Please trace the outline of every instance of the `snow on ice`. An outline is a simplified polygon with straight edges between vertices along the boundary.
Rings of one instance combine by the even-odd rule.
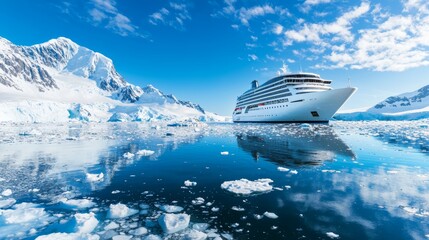
[[[162,205],[158,207],[160,208],[160,209],[165,212],[170,213],[174,213],[183,211],[183,207],[171,205]]]
[[[119,203],[117,204],[110,204],[109,217],[112,218],[125,218],[135,214],[138,213],[138,210],[130,208],[129,209],[126,205]]]
[[[184,185],[188,187],[195,186],[197,185],[197,182],[189,181],[191,180],[186,180],[185,182],[184,180]]]
[[[326,234],[329,238],[334,239],[339,238],[339,235],[332,232],[327,232]]]
[[[190,215],[186,214],[163,214],[158,220],[159,223],[164,232],[168,233],[169,234],[177,232],[185,229],[188,227],[190,220]]]
[[[236,194],[241,195],[249,195],[257,193],[262,193],[271,191],[274,188],[269,184],[273,182],[271,179],[266,178],[264,179],[259,179],[254,181],[246,180],[248,179],[243,179],[232,181],[225,181],[225,182],[221,184],[221,188]]]
[[[269,212],[265,212],[263,215],[269,218],[273,219],[277,219],[278,217],[275,213]]]
[[[104,175],[103,173],[95,174],[87,173],[86,175],[87,181],[91,182],[95,182],[102,181],[104,179]]]
[[[144,150],[140,150],[136,152],[136,155],[143,156],[149,156],[154,154],[155,152],[151,150],[150,150],[142,149]]]
[[[90,208],[95,206],[95,203],[88,199],[70,199],[64,198],[60,200],[62,203],[70,207],[80,209]]]

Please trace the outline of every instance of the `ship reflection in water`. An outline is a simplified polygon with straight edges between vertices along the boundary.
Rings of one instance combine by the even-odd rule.
[[[243,150],[250,153],[255,160],[263,158],[280,166],[290,166],[319,165],[326,161],[333,161],[337,155],[340,155],[354,159],[355,155],[353,151],[346,144],[328,125],[320,125],[318,130],[306,129],[298,129],[295,131],[283,131],[275,135],[267,134],[260,132],[238,133],[236,134],[238,146]]]

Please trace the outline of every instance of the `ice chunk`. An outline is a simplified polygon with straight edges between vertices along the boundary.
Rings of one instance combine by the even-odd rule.
[[[95,214],[92,212],[88,213],[76,213],[74,216],[76,220],[77,224],[77,228],[79,233],[90,233],[95,229],[99,222],[95,217]]]
[[[112,222],[110,223],[104,227],[104,230],[111,230],[116,229],[120,226],[116,223],[114,222]]]
[[[177,232],[187,228],[189,224],[190,220],[190,215],[186,214],[163,214],[158,220],[159,223],[164,232],[168,233],[169,234]]]
[[[31,222],[46,218],[48,216],[46,212],[45,213],[44,208],[37,208],[38,205],[30,203],[22,203],[14,206],[14,209],[2,210],[0,210],[0,215],[2,215],[4,219],[7,224],[18,224]]]
[[[59,240],[57,239],[66,240],[98,240],[101,238],[97,235],[90,234],[70,233],[50,233],[52,234],[44,235],[40,236],[35,239],[38,240]]]
[[[193,182],[189,180],[186,180],[184,183],[184,185],[188,187],[195,186],[197,185],[197,182]]]
[[[1,195],[6,196],[6,197],[12,195],[12,190],[10,189],[5,189],[7,190],[2,191]]]
[[[240,207],[234,206],[233,205],[232,210],[237,211],[245,211],[245,209]]]
[[[285,188],[286,189],[288,190],[292,188],[291,187],[290,185],[286,185]]]
[[[147,236],[142,240],[162,240],[162,238],[156,235],[151,234]]]
[[[128,240],[132,238],[132,236],[126,235],[115,235],[117,236],[113,236],[112,239],[113,240]]]
[[[87,181],[91,182],[95,182],[102,181],[104,179],[104,175],[103,173],[95,174],[87,173],[86,175]]]
[[[297,174],[299,172],[296,170],[291,170],[290,173],[293,174]]]
[[[3,208],[8,208],[12,206],[16,203],[16,200],[12,198],[10,198],[8,199],[0,200],[0,209]]]
[[[109,215],[110,218],[124,218],[135,214],[138,213],[138,210],[129,208],[125,205],[120,203],[116,204],[110,204],[110,208]]]
[[[220,211],[219,210],[219,208],[217,207],[213,207],[212,206],[211,211],[216,212]]]
[[[273,187],[269,184],[273,182],[271,179],[266,178],[264,179],[260,179],[252,181],[246,179],[242,179],[233,181],[225,181],[225,182],[221,184],[221,188],[236,194],[241,195],[249,195],[257,193],[262,193],[271,191]]]
[[[124,158],[129,159],[133,158],[134,156],[134,154],[130,152],[126,152],[128,153],[124,153],[123,156]]]
[[[81,209],[90,208],[96,205],[95,204],[95,203],[88,199],[67,199],[65,198],[60,201],[64,204],[73,208]]]
[[[229,155],[229,152],[228,151],[224,151],[219,154],[223,155]]]
[[[171,205],[163,205],[158,207],[165,212],[169,213],[173,213],[180,212],[183,210],[183,207]]]
[[[205,240],[207,238],[207,234],[206,234],[203,232],[197,230],[191,229],[193,230],[188,231],[185,235],[183,239],[186,240]]]
[[[272,219],[277,219],[278,217],[275,213],[269,212],[265,212],[264,215],[265,216]]]
[[[290,170],[290,169],[282,167],[278,167],[277,170],[279,171],[286,172]]]
[[[144,235],[148,233],[148,230],[144,227],[140,227],[134,230],[130,231],[131,234],[135,236],[139,236]]]
[[[192,225],[192,228],[199,231],[203,231],[207,230],[210,225],[206,223],[196,223]]]
[[[149,156],[155,153],[154,151],[150,150],[142,149],[144,150],[140,150],[135,154],[142,156]]]
[[[339,235],[332,232],[327,232],[326,234],[329,238],[334,239],[339,238]]]
[[[199,197],[194,200],[192,200],[192,204],[196,205],[200,205],[204,204],[205,201],[204,198]]]
[[[0,239],[8,238],[9,239],[15,238],[16,239],[22,238],[22,233],[28,231],[32,229],[37,229],[45,226],[52,222],[55,218],[49,215],[43,208],[39,208],[37,204],[29,203],[21,203],[13,206],[12,209],[8,209],[4,210],[0,209],[0,216],[2,224],[0,224]]]

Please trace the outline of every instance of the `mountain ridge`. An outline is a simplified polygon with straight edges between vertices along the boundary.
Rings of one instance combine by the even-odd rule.
[[[164,116],[168,116],[169,112],[160,111],[162,107],[172,110],[171,114],[180,118],[180,113],[170,106],[166,108],[167,104],[182,108],[185,115],[189,114],[198,119],[207,120],[217,118],[217,115],[205,111],[200,105],[187,101],[180,100],[171,94],[165,94],[150,84],[144,87],[137,86],[126,81],[116,70],[112,60],[102,54],[81,46],[68,38],[60,37],[43,43],[30,46],[21,46],[15,45],[7,39],[0,37],[0,92],[13,96],[16,102],[19,95],[21,99],[31,95],[31,99],[35,99],[52,102],[65,102],[61,95],[67,95],[70,99],[74,99],[73,106],[67,104],[70,119],[83,111],[74,111],[76,104],[80,104],[80,97],[86,95],[94,97],[102,107],[100,111],[105,111],[108,103],[108,113],[102,114],[105,121],[108,116],[129,114],[136,117],[127,117],[128,120],[135,121],[143,118],[137,114],[142,108],[150,106],[152,110],[157,107],[157,111],[142,111],[154,113],[163,112]],[[128,113],[115,112],[115,109],[121,109]],[[27,115],[37,115],[29,109]],[[80,109],[86,109],[85,105],[78,105]],[[11,112],[15,108],[8,108]],[[3,100],[11,100],[4,97]],[[172,120],[174,117],[166,117]],[[48,105],[52,103],[43,102]],[[130,108],[125,110],[124,106]],[[30,103],[27,107],[33,106]],[[19,112],[19,107],[15,110]]]
[[[429,84],[420,88],[415,91],[403,93],[395,96],[391,96],[373,106],[365,111],[360,111],[344,113],[339,113],[334,116],[334,119],[341,120],[415,120],[429,118]]]

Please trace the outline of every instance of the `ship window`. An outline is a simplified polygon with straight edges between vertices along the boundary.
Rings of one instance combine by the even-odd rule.
[[[311,113],[313,117],[319,117],[319,115],[317,111],[312,111]]]

